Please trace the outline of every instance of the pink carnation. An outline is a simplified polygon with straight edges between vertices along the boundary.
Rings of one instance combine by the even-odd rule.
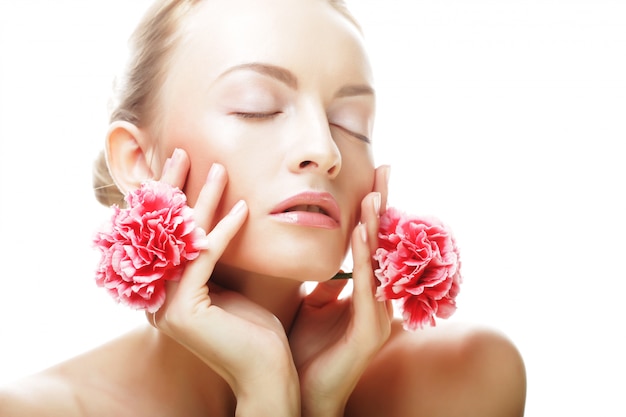
[[[373,258],[379,263],[375,273],[379,283],[376,295],[379,300],[393,300],[401,308],[405,329],[412,330],[428,325],[435,326],[434,316],[448,319],[456,310],[455,299],[459,292],[461,280],[459,252],[453,237],[443,224],[437,220],[410,216],[392,207],[380,218],[379,245]]]
[[[156,312],[165,301],[165,280],[179,281],[185,262],[196,258],[205,245],[205,234],[193,221],[193,211],[186,203],[186,197],[181,190],[161,182],[149,181],[133,192],[129,193],[125,199],[129,208],[123,209],[113,205],[112,221],[95,235],[94,243],[101,253],[101,257],[96,274],[96,285],[105,288],[116,301],[121,302],[135,309],[144,309],[150,312]]]

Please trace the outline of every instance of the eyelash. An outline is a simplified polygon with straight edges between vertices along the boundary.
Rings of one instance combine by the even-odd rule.
[[[370,144],[372,140],[368,137],[364,135],[354,132],[343,127],[339,125],[333,124],[330,125],[334,126],[348,134],[364,142]]]
[[[234,115],[241,118],[246,119],[259,119],[261,120],[266,119],[270,119],[282,113],[280,112],[263,113],[261,112],[235,112]]]
[[[283,112],[273,112],[269,113],[255,112],[235,112],[234,115],[243,119],[250,119],[265,120],[270,119],[282,113]],[[339,125],[333,124],[331,122],[331,125],[336,127],[348,134],[366,143],[371,143],[371,139],[364,135],[354,132],[343,127]]]

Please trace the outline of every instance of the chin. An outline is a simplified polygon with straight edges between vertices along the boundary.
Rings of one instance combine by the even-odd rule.
[[[329,268],[328,265],[312,265],[314,266],[307,265],[305,266],[301,265],[296,271],[287,271],[292,273],[290,274],[285,274],[288,278],[303,282],[309,281],[314,282],[321,282],[330,280],[339,270],[342,262],[338,262],[335,267]]]
[[[261,264],[251,266],[250,270],[255,270],[263,275],[284,278],[302,282],[309,281],[313,281],[320,282],[330,280],[341,268],[343,257],[335,256],[331,259],[324,257],[307,254],[293,257],[287,256],[277,257],[275,262],[268,264],[267,260],[261,260]]]
[[[329,263],[323,264],[312,264],[301,262],[277,262],[269,265],[266,260],[259,263],[250,258],[249,262],[239,262],[231,263],[227,261],[220,261],[215,270],[219,274],[225,274],[224,277],[231,279],[235,277],[252,279],[267,278],[273,278],[301,282],[321,282],[329,280],[337,273],[340,268],[340,262],[337,262],[337,267],[331,267]]]
[[[253,224],[249,223],[232,240],[221,258],[219,262],[243,271],[248,271],[253,274],[285,278],[301,281],[325,281],[333,277],[340,269],[348,252],[349,238],[344,230],[323,230],[280,225],[259,222]]]
[[[229,247],[219,262],[241,271],[247,271],[253,274],[302,281],[315,281],[319,282],[329,280],[339,271],[345,258],[347,250],[342,244],[332,244],[320,245],[310,240],[302,245],[302,241],[294,242],[266,242],[262,245],[245,245],[237,247]]]

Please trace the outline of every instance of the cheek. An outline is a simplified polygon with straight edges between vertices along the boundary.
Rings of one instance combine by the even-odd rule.
[[[222,195],[218,196],[220,203],[217,208],[215,217],[216,221],[222,218],[239,199],[244,198],[250,194],[249,185],[254,182],[245,175],[247,166],[249,171],[254,162],[249,155],[250,153],[237,148],[232,145],[233,141],[222,140],[214,135],[209,136],[207,131],[202,134],[190,134],[186,132],[188,134],[171,137],[167,144],[169,148],[162,153],[171,155],[175,147],[185,150],[189,159],[189,168],[183,188],[190,206],[194,207],[202,187],[206,184],[210,169],[214,163],[219,163],[225,167],[227,175],[227,182]]]
[[[355,190],[360,190],[361,198],[374,189],[373,188],[375,175],[375,170],[373,158],[370,147],[356,149],[348,149],[342,152],[342,174],[348,177],[352,183]]]
[[[343,158],[342,175],[342,186],[347,197],[346,203],[351,207],[351,224],[355,227],[360,218],[360,214],[361,202],[366,195],[372,191],[374,186],[375,170],[373,160],[370,153],[361,152],[361,155],[351,155],[353,157]]]
[[[228,213],[237,201],[253,195],[254,185],[260,178],[256,175],[251,178],[248,174],[254,162],[250,158],[248,153],[224,143],[216,145],[214,140],[209,144],[208,139],[203,146],[196,146],[188,149],[190,161],[190,168],[184,190],[187,196],[190,205],[194,206],[202,187],[206,184],[211,166],[215,163],[219,163],[225,167],[227,178],[225,187],[221,195],[217,196],[220,200],[215,216],[216,222]]]
[[[221,156],[216,153],[208,140],[202,138],[198,135],[190,135],[196,139],[191,139],[189,135],[170,136],[167,144],[167,148],[163,153],[170,157],[176,148],[183,149],[186,153],[189,160],[189,170],[186,174],[186,178],[183,186],[183,190],[187,196],[188,204],[193,207],[202,188],[206,182],[209,171],[214,162],[221,162]]]

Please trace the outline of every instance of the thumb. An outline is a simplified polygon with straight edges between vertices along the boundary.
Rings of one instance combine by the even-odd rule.
[[[304,303],[315,308],[320,308],[328,303],[336,300],[345,287],[348,280],[344,279],[336,279],[318,283],[312,292],[305,298]]]

